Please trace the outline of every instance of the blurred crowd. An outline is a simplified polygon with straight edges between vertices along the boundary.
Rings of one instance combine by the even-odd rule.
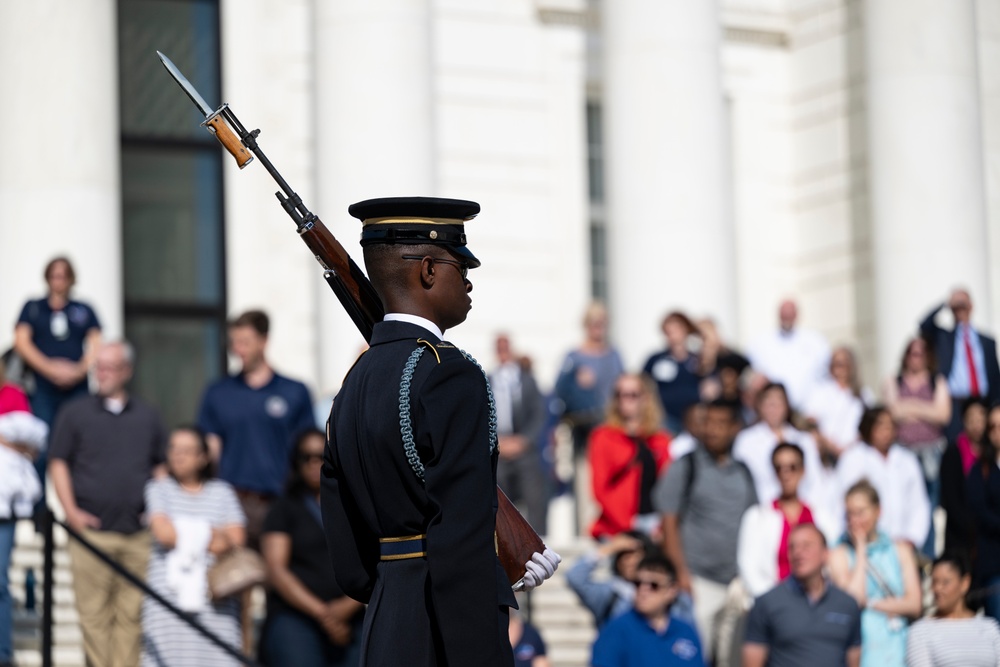
[[[725,342],[711,320],[694,321],[682,311],[669,312],[662,320],[664,344],[640,369],[628,369],[608,337],[608,312],[597,302],[584,312],[582,343],[566,355],[551,391],[534,377],[531,359],[500,333],[490,373],[500,442],[499,483],[540,534],[548,534],[552,499],[571,500],[594,548],[567,568],[565,577],[598,628],[591,661],[595,667],[662,665],[1000,665],[1000,376],[995,341],[974,325],[972,296],[959,288],[915,323],[896,372],[875,388],[862,386],[855,352],[799,325],[795,301],[780,304],[775,328],[740,351]],[[324,442],[306,385],[277,373],[266,354],[270,323],[265,312],[248,311],[229,321],[227,342],[241,369],[206,387],[195,422],[168,432],[154,407],[128,390],[138,359],[127,341],[103,341],[97,313],[71,297],[74,272],[67,258],[55,258],[44,271],[48,292],[23,306],[0,392],[0,667],[12,664],[11,607],[7,576],[16,519],[38,515],[47,475],[69,525],[233,646],[253,650],[265,665],[355,665],[364,608],[337,589],[322,529],[318,498]],[[88,665],[235,665],[232,658],[113,575],[83,547],[70,541],[71,568]],[[238,597],[213,598],[206,576],[222,562],[249,549],[261,555],[268,581],[267,615],[257,645],[251,647],[245,606]],[[547,667],[544,629],[513,616],[510,631],[518,666]]]

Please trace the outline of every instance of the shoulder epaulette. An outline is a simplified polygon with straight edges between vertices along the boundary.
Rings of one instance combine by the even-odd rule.
[[[421,338],[422,339],[417,339],[417,343],[425,346],[431,350],[434,353],[439,365],[441,363],[441,359],[434,345],[430,342],[426,340]],[[418,348],[418,350],[422,350],[424,348]]]

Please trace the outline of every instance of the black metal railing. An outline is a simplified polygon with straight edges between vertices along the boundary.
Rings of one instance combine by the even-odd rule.
[[[181,610],[162,595],[148,586],[144,581],[128,570],[65,523],[56,519],[50,510],[45,509],[41,523],[44,540],[42,619],[41,637],[42,641],[42,667],[53,667],[53,609],[54,529],[55,525],[61,526],[67,533],[71,539],[75,540],[121,577],[161,605],[168,611],[242,664],[251,667],[262,667],[259,663],[213,633],[200,623],[194,614]]]

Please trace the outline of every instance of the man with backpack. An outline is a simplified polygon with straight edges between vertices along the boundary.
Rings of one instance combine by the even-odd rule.
[[[753,479],[745,465],[731,457],[732,445],[742,424],[738,412],[729,403],[714,401],[707,405],[705,425],[702,440],[695,450],[676,461],[654,489],[654,504],[663,517],[665,555],[676,565],[678,587],[691,597],[694,605],[694,616],[707,661],[711,659],[718,640],[719,622],[729,585],[737,575],[737,545],[740,522],[745,510],[757,503]]]

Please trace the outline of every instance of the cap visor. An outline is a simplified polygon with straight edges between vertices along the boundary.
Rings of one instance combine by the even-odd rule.
[[[447,247],[450,252],[468,261],[470,268],[478,268],[481,266],[481,262],[470,252],[466,246],[461,246],[449,245]]]

